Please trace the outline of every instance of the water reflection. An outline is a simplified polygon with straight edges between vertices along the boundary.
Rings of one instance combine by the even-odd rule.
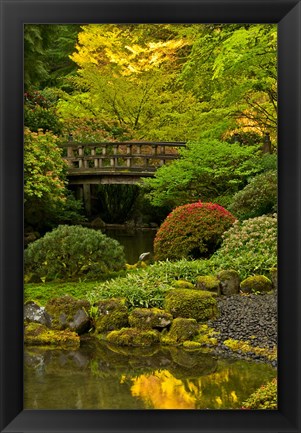
[[[191,352],[177,348],[152,348],[143,350],[135,348],[120,348],[97,342],[91,340],[84,343],[78,351],[49,350],[38,348],[27,348],[25,354],[25,388],[24,405],[26,409],[221,409],[240,408],[243,400],[261,384],[275,377],[275,370],[267,365],[243,361],[221,360],[200,351]]]

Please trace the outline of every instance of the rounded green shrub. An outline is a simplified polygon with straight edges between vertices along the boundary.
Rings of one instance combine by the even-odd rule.
[[[214,317],[217,313],[216,300],[214,296],[214,293],[200,290],[180,289],[173,289],[168,292],[165,299],[165,309],[173,315],[173,317],[192,318],[198,321],[205,321]]]
[[[224,208],[216,204],[197,202],[177,207],[169,214],[159,229],[155,238],[154,245],[155,258],[158,260],[167,260],[165,259],[175,260],[183,258],[198,258],[210,256],[218,247],[221,243],[222,239],[222,234],[231,227],[235,220],[234,216]]]
[[[277,266],[277,214],[270,216],[262,216],[246,220],[242,222],[237,221],[228,231],[224,233],[222,246],[214,254],[210,259],[211,265],[221,269],[234,269],[238,271],[241,278],[245,278],[254,273],[259,274],[268,275],[271,268]]]
[[[39,278],[43,281],[60,279],[69,280],[79,279],[84,277],[89,278],[89,274],[92,274],[94,278],[109,272],[121,270],[125,264],[125,259],[123,248],[117,241],[106,236],[99,231],[79,226],[73,226],[61,225],[52,231],[45,234],[45,236],[30,244],[25,251],[24,259],[25,267],[25,274]]]
[[[246,187],[234,195],[233,200],[229,208],[239,219],[246,219],[256,217],[265,214],[273,213],[277,211],[277,170],[270,170],[254,177]]]
[[[273,410],[277,410],[277,379],[273,379],[272,381],[264,385],[259,388],[253,393],[251,395],[243,404],[243,409],[250,409],[254,410],[258,409]]]

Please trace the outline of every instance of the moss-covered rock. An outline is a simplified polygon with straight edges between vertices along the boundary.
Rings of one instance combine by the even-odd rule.
[[[24,341],[26,345],[52,346],[56,347],[77,349],[80,345],[80,337],[76,333],[69,330],[65,330],[61,331],[50,329],[45,326],[41,324],[33,322],[28,324],[25,328],[24,333]]]
[[[129,322],[130,326],[135,327],[141,329],[164,328],[170,325],[173,318],[171,314],[163,310],[156,308],[149,308],[151,309],[143,308],[135,308],[129,316]]]
[[[218,278],[214,276],[198,276],[196,282],[196,288],[200,290],[203,290],[212,292],[219,293],[219,290],[220,282]]]
[[[128,326],[128,310],[125,298],[110,298],[112,299],[101,300],[94,304],[93,309],[96,308],[96,310],[93,319],[93,323],[96,333],[120,329],[124,327]]]
[[[176,280],[172,283],[173,285],[173,287],[178,288],[195,289],[195,287],[192,283],[185,280]]]
[[[90,307],[90,303],[85,300],[79,300],[74,298],[70,296],[62,296],[64,297],[55,298],[48,301],[45,307],[45,310],[49,315],[51,319],[51,328],[53,329],[60,330],[69,329],[80,334],[88,331],[90,327],[90,319],[88,313]]]
[[[143,330],[135,328],[122,328],[122,329],[110,332],[107,336],[107,341],[110,343],[122,346],[132,346],[136,347],[143,346],[141,347],[150,346],[159,343],[159,332],[155,330]]]
[[[195,319],[187,318],[180,318],[180,317],[173,320],[168,336],[170,339],[176,342],[182,342],[187,340],[191,340],[198,332],[198,325],[196,320]]]
[[[210,328],[207,324],[203,324],[199,326],[199,332],[197,336],[195,337],[194,341],[198,342],[202,347],[206,346],[207,347],[214,347],[218,345],[218,341],[217,336],[220,334],[212,328]]]
[[[206,321],[216,316],[217,314],[217,303],[215,298],[215,294],[207,291],[183,289],[174,289],[169,291],[165,298],[164,304],[164,308],[174,316],[172,317],[192,318],[198,321]]]
[[[184,348],[190,350],[188,349],[193,350],[199,349],[201,348],[201,344],[200,343],[195,341],[192,341],[188,340],[190,341],[185,341],[183,342],[183,346]]]
[[[264,293],[268,292],[272,290],[272,283],[270,279],[263,275],[255,275],[247,278],[241,282],[240,287],[241,291],[245,293]]]
[[[217,278],[218,278],[220,282],[220,286],[221,294],[228,296],[235,294],[238,294],[240,290],[240,277],[237,271],[233,270],[229,269],[231,270],[223,270],[218,273]]]
[[[242,340],[228,339],[224,341],[223,342],[223,343],[226,347],[234,352],[240,352],[248,356],[249,355],[250,356],[254,354],[261,357],[265,358],[270,361],[274,361],[277,360],[277,347],[271,348],[273,349],[268,348],[264,348],[256,346],[253,346],[249,340]]]

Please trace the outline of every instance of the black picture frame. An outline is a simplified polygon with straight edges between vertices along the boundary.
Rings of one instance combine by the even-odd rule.
[[[1,280],[0,316],[1,332],[1,390],[0,401],[1,421],[0,432],[86,432],[210,432],[284,432],[291,433],[300,432],[300,273],[300,114],[301,40],[300,35],[301,1],[291,0],[158,0],[150,1],[116,0],[104,1],[64,0],[60,1],[40,0],[0,0],[1,8],[1,156],[1,202],[0,206]],[[132,411],[116,410],[59,410],[23,410],[23,166],[23,117],[22,113],[23,97],[23,23],[74,23],[159,23],[165,22],[172,23],[219,22],[278,23],[279,37],[279,250],[279,409],[275,411],[251,411],[141,410]]]

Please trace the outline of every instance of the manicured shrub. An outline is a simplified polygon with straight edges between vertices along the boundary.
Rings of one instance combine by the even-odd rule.
[[[277,211],[277,174],[276,170],[270,170],[254,177],[246,187],[233,196],[233,200],[229,208],[238,218],[243,219],[251,218],[275,212]]]
[[[165,302],[165,309],[169,312],[175,317],[190,318],[196,319],[198,321],[205,321],[214,317],[217,313],[216,300],[212,293],[210,292],[200,290],[178,289],[173,289],[166,295]]]
[[[245,278],[255,273],[258,274],[269,275],[269,270],[277,265],[277,215],[271,216],[262,216],[246,220],[242,222],[235,222],[233,226],[223,236],[223,242],[221,247],[210,259],[211,266],[222,269],[233,269],[238,271],[241,278]]]
[[[243,404],[243,409],[250,409],[257,410],[255,409],[276,410],[277,408],[277,379],[273,379],[272,381],[264,385],[259,388],[253,393],[251,395]]]
[[[224,208],[216,204],[198,202],[181,206],[174,209],[165,220],[158,231],[154,243],[154,249],[156,260],[167,260],[165,259],[175,260],[183,258],[197,258],[210,256],[218,247],[221,243],[222,239],[222,234],[231,227],[235,220],[234,216]]]
[[[30,244],[25,251],[25,274],[32,274],[42,280],[67,279],[78,279],[84,277],[88,277],[91,272],[95,278],[99,274],[104,274],[111,271],[116,271],[122,269],[125,264],[125,259],[123,249],[117,241],[110,238],[98,231],[78,226],[71,226],[63,225],[48,233],[45,236]]]

